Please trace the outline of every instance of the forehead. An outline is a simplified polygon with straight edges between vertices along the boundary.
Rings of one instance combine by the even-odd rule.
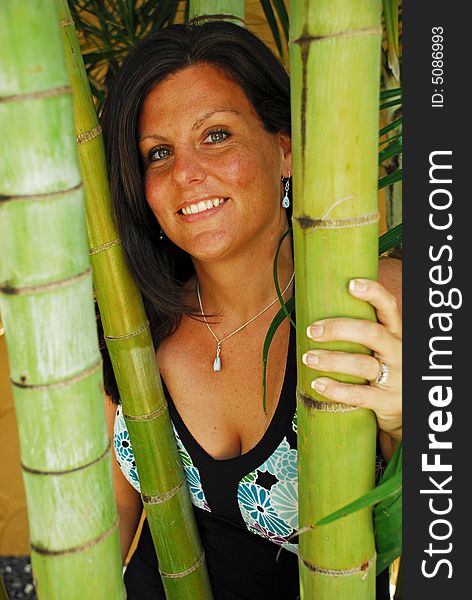
[[[255,110],[244,91],[223,69],[208,64],[192,65],[171,75],[154,87],[144,100],[140,114],[140,126],[141,132],[157,119],[160,124],[173,123],[180,121],[188,117],[193,118],[202,117],[214,111],[223,109],[233,113],[239,114],[244,118],[258,118]]]

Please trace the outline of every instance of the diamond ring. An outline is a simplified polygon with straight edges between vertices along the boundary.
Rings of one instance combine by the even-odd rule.
[[[389,368],[387,364],[383,361],[378,360],[379,364],[379,373],[376,379],[371,382],[379,385],[383,385],[387,383],[389,375]]]

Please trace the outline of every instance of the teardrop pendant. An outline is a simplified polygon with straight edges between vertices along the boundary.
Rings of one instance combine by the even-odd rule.
[[[220,342],[218,341],[217,347],[216,354],[213,365],[213,372],[217,372],[221,370],[221,366],[220,351],[221,351],[220,346]]]

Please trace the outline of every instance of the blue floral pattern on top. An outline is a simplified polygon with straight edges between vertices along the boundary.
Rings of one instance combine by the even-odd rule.
[[[266,461],[253,471],[247,474],[239,481],[237,496],[240,512],[248,530],[269,540],[293,552],[298,552],[298,545],[289,541],[298,529],[298,489],[297,450],[291,447],[286,435],[281,443]],[[131,485],[140,492],[140,486],[133,452],[121,407],[118,406],[114,428],[114,446],[116,458],[124,475]],[[183,465],[192,502],[195,506],[210,512],[201,481],[200,473],[193,463],[174,426],[173,427],[178,449]],[[296,431],[296,415],[292,423],[292,429]]]
[[[120,404],[117,409],[114,426],[114,431],[113,442],[116,459],[125,477],[132,486],[139,492],[141,491],[139,481],[134,455],[125,421],[122,412],[122,408]]]
[[[114,448],[117,461],[127,481],[139,492],[141,491],[134,455],[125,421],[122,412],[122,408],[120,404],[117,409],[114,426]],[[192,503],[196,506],[205,510],[210,511],[202,486],[199,470],[194,466],[191,458],[180,439],[179,436],[173,425],[179,454],[183,465],[191,497]]]
[[[298,553],[298,545],[289,541],[290,537],[295,535],[298,528],[298,486],[297,449],[291,448],[287,435],[268,459],[254,471],[245,476],[238,484],[238,501],[241,514],[249,530],[293,552]],[[296,429],[296,418],[294,418],[295,428],[292,421],[292,428]]]

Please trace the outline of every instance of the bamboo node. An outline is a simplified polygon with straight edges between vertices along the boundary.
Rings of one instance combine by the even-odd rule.
[[[198,15],[192,18],[187,22],[191,25],[200,25],[204,23],[210,21],[236,21],[240,22],[245,26],[245,20],[241,17],[237,15],[227,14],[207,14],[205,15]]]
[[[71,25],[75,25],[73,20],[71,16],[67,17],[62,19],[60,19],[60,27],[63,28],[64,28]]]
[[[360,566],[348,569],[330,569],[316,566],[299,555],[299,561],[307,568],[311,571],[323,575],[335,577],[347,577],[363,573],[363,578],[365,578],[369,570],[375,563],[376,559],[376,555],[367,560],[363,561]]]
[[[355,198],[352,194],[335,201],[328,209],[322,217],[318,218],[314,218],[308,215],[302,215],[298,217],[294,217],[295,221],[299,224],[302,229],[340,229],[357,227],[372,224],[378,221],[380,217],[380,212],[377,210],[354,217],[347,218],[327,219],[328,215],[340,204],[353,198]]]
[[[306,215],[299,216],[294,218],[303,229],[339,229],[350,228],[372,224],[378,221],[380,217],[379,211],[375,211],[373,212],[364,214],[357,217],[349,218],[329,219],[314,219]]]
[[[21,466],[24,471],[28,473],[36,475],[49,476],[60,476],[76,472],[87,468],[93,465],[98,463],[108,456],[111,446],[110,441],[106,447],[105,451],[101,453],[98,457],[91,461],[83,465],[69,469],[57,471],[46,471],[32,468],[28,467],[21,462]]]
[[[13,286],[7,284],[1,287],[0,288],[0,293],[7,295],[32,295],[38,293],[43,293],[69,286],[77,282],[90,276],[91,274],[91,268],[89,268],[82,272],[66,278],[52,282],[34,286],[13,287]]]
[[[185,478],[179,482],[176,486],[167,492],[163,494],[155,496],[148,496],[141,494],[142,499],[144,503],[149,504],[160,504],[168,500],[174,496],[183,486],[186,482]]]
[[[140,327],[136,330],[128,334],[125,334],[121,336],[112,336],[104,335],[104,339],[109,341],[113,341],[124,340],[132,338],[138,336],[143,333],[147,330],[149,329],[149,322],[146,322],[145,324]]]
[[[130,415],[123,413],[123,417],[127,420],[137,422],[144,422],[153,420],[157,418],[163,414],[168,408],[167,404],[163,404],[160,408],[150,413],[142,415]]]
[[[368,27],[344,31],[322,35],[313,35],[306,33],[289,43],[293,44],[304,45],[313,42],[319,42],[334,39],[341,38],[358,37],[366,35],[382,34],[382,27]]]
[[[66,85],[58,87],[45,90],[40,90],[26,93],[0,97],[0,103],[4,102],[21,101],[46,98],[61,95],[72,94],[72,89],[70,85]]]
[[[338,413],[343,412],[350,412],[359,410],[359,407],[333,401],[321,401],[311,397],[298,390],[296,391],[297,401],[307,409],[322,412],[334,412]]]
[[[190,574],[199,568],[203,562],[205,558],[205,554],[203,551],[198,560],[195,564],[183,571],[176,573],[168,573],[163,571],[159,569],[159,572],[162,577],[169,578],[180,578]]]
[[[37,545],[31,542],[30,543],[31,550],[39,554],[49,556],[61,556],[63,555],[81,552],[89,549],[108,538],[118,529],[119,523],[119,519],[117,518],[109,529],[92,540],[81,545],[62,550],[51,550]]]
[[[97,254],[101,252],[109,249],[117,245],[121,244],[121,240],[117,238],[108,242],[104,243],[89,250],[89,255],[91,256]]]
[[[100,358],[96,363],[75,375],[66,379],[44,384],[26,384],[27,376],[23,374],[20,377],[20,381],[17,381],[10,377],[10,381],[13,386],[34,391],[47,391],[71,385],[76,383],[87,377],[92,375],[102,367],[102,359]]]
[[[97,137],[102,133],[102,129],[101,125],[97,125],[97,126],[88,131],[81,133],[76,136],[76,141],[78,145],[83,144]]]
[[[4,195],[0,194],[0,204],[4,202],[13,201],[43,200],[46,200],[57,196],[61,196],[78,191],[82,188],[82,182],[68,189],[51,192],[33,194],[19,195]]]

